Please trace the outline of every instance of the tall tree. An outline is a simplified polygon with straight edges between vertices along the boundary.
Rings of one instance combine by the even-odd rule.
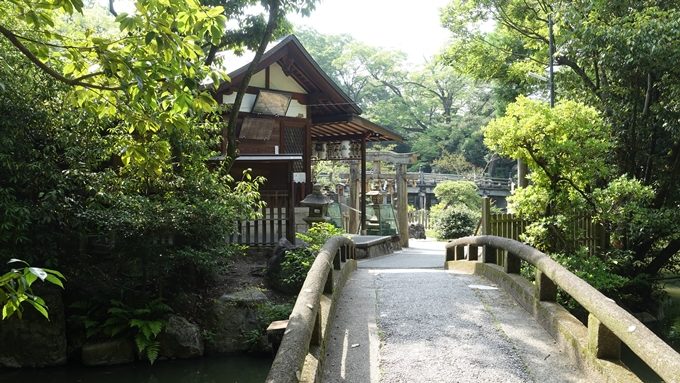
[[[668,222],[669,217],[677,216],[680,199],[678,184],[680,173],[680,106],[680,71],[675,64],[680,56],[680,50],[674,42],[680,39],[680,2],[655,0],[606,2],[590,0],[573,1],[513,0],[454,0],[443,10],[442,21],[453,32],[454,40],[448,52],[448,60],[478,78],[495,80],[521,90],[525,95],[546,87],[528,75],[532,72],[543,75],[548,62],[548,16],[554,19],[555,61],[561,68],[556,74],[557,98],[578,100],[599,109],[611,129],[614,146],[610,153],[617,174],[628,176],[655,190],[651,206],[657,217],[636,222],[644,236],[634,236],[635,240],[626,241],[626,248],[632,252],[631,273],[655,273],[677,261],[680,247],[680,233],[673,224],[660,227],[655,222]]]
[[[488,121],[493,112],[489,87],[470,80],[436,58],[421,67],[415,67],[409,64],[404,53],[368,46],[347,35],[331,36],[308,30],[300,30],[297,34],[321,66],[364,110],[366,116],[377,123],[397,130],[408,138],[410,148],[420,154],[419,158],[429,171],[432,160],[450,152],[460,152],[465,156],[465,160],[482,167],[486,164],[484,157],[487,152],[478,134],[473,133]]]

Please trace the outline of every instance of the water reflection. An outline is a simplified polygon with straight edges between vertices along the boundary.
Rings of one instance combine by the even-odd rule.
[[[262,383],[266,377],[272,362],[270,358],[263,358],[240,356],[207,357],[189,360],[161,361],[152,366],[142,363],[108,367],[95,367],[67,366],[55,368],[39,369],[7,370],[0,370],[0,383],[91,383],[242,383]]]

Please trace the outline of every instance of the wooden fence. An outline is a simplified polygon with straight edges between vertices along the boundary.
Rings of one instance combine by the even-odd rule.
[[[425,209],[421,209],[413,211],[408,213],[408,220],[409,224],[422,224],[425,229],[431,229],[430,211]]]
[[[230,242],[235,243],[254,246],[272,246],[277,244],[280,238],[285,237],[289,240],[294,240],[294,210],[288,193],[280,191],[275,191],[271,192],[263,192],[260,199],[267,204],[260,210],[258,218],[252,220],[236,222],[236,233],[230,237]]]
[[[482,217],[481,222],[474,235],[492,235],[515,240],[520,241],[520,237],[525,231],[530,222],[520,218],[513,214],[505,213],[490,213],[490,198],[483,198]],[[590,256],[595,255],[599,250],[607,248],[609,240],[607,232],[601,224],[595,223],[591,217],[578,217],[571,224],[571,238],[565,239],[571,242],[575,248],[582,247],[586,247]]]

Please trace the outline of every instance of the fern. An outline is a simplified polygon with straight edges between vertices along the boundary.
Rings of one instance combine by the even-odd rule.
[[[156,299],[146,303],[143,307],[134,308],[118,300],[111,300],[109,309],[105,311],[109,317],[102,322],[91,320],[84,321],[88,337],[101,333],[113,338],[122,335],[133,338],[139,354],[147,358],[152,365],[157,360],[160,349],[160,343],[157,339],[158,335],[162,332],[166,325],[165,316],[173,310],[159,299]]]

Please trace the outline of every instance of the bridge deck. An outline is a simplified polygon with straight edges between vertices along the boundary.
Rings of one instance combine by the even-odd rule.
[[[524,382],[590,382],[593,378],[587,378],[556,345],[548,333],[505,292],[496,288],[488,281],[478,276],[455,274],[441,269],[444,262],[444,244],[430,241],[411,241],[412,247],[392,255],[360,261],[358,270],[350,277],[340,298],[328,345],[323,376],[325,382]]]

